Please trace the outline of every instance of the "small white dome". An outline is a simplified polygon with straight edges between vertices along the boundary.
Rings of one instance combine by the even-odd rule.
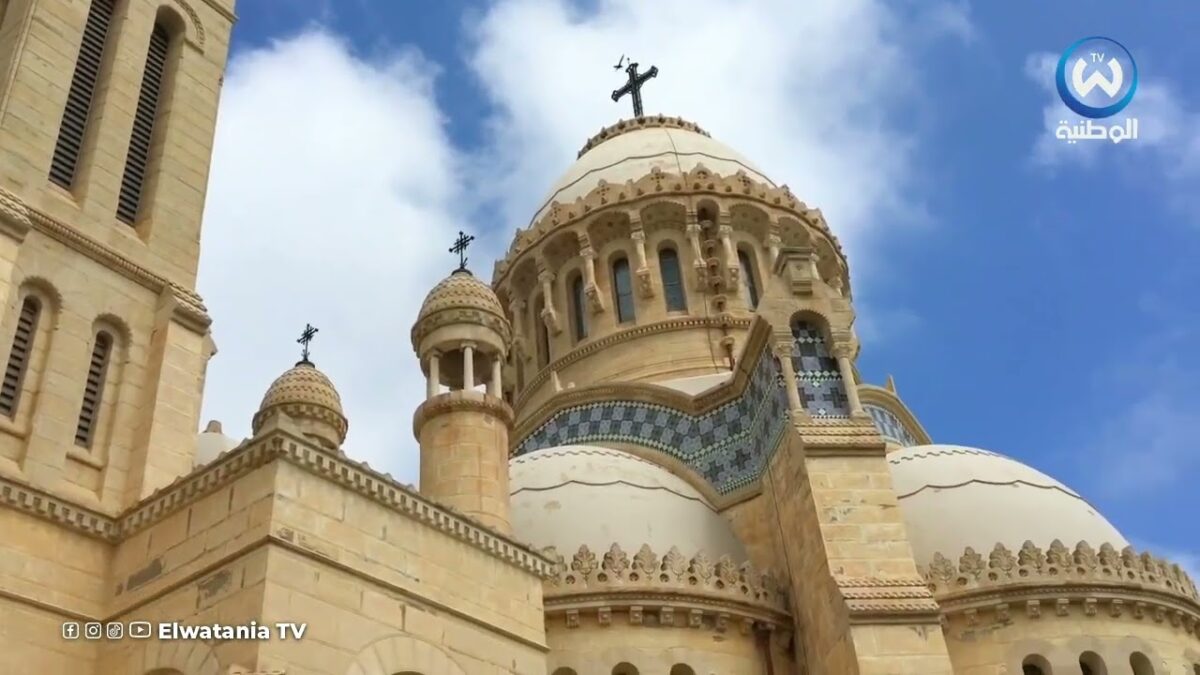
[[[631,554],[647,543],[660,556],[675,546],[688,557],[703,549],[714,561],[725,554],[737,561],[746,560],[745,552],[728,523],[694,487],[665,468],[625,452],[593,446],[574,445],[543,449],[510,461],[512,524],[515,536],[538,547],[553,546],[568,559],[582,544],[597,552],[607,551],[614,542]]]
[[[1097,548],[1105,542],[1119,549],[1129,544],[1124,537],[1093,507],[1075,491],[1039,471],[1008,457],[980,449],[948,445],[925,445],[906,448],[888,455],[889,466],[917,563],[926,565],[938,552],[955,561],[968,545],[985,557],[998,542],[1015,551],[1027,540],[1044,549],[1057,538],[1070,548],[1082,540]]]
[[[676,118],[660,118],[656,116],[634,121],[626,121],[602,131],[603,139],[593,139],[578,159],[553,186],[531,222],[536,223],[544,216],[553,201],[568,205],[597,187],[602,179],[611,185],[621,185],[630,180],[637,180],[651,173],[653,167],[672,174],[687,173],[702,164],[711,172],[724,176],[732,176],[743,170],[752,180],[775,186],[773,182],[739,153],[709,136],[693,124]]]
[[[236,447],[241,442],[223,434],[221,424],[215,420],[209,422],[204,431],[198,434],[194,465],[199,466],[206,464],[214,460],[223,453]]]

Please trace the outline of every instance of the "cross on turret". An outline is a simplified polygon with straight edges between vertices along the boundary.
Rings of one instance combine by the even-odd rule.
[[[647,80],[656,77],[658,73],[657,67],[653,66],[643,74],[638,73],[638,63],[630,61],[625,70],[628,76],[628,81],[624,86],[612,92],[612,100],[617,101],[626,94],[630,94],[633,104],[634,116],[639,118],[643,116],[643,110],[641,94],[641,88]]]
[[[297,342],[302,345],[302,358],[300,363],[310,363],[309,358],[310,353],[309,346],[319,329],[314,327],[307,323],[306,326]]]
[[[459,234],[452,247],[450,247],[449,252],[458,254],[460,258],[460,264],[457,270],[466,270],[466,267],[468,259],[465,254],[467,248],[475,238],[473,235],[467,235],[463,232],[459,230]]]

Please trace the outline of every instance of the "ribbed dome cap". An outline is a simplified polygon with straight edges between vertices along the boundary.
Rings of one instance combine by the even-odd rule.
[[[504,341],[508,340],[511,328],[498,298],[490,286],[476,277],[469,270],[459,269],[433,287],[423,302],[411,334],[413,349],[419,352],[422,338],[442,326],[453,324],[475,324],[491,328]]]
[[[332,443],[336,448],[345,440],[348,424],[343,412],[340,396],[330,379],[310,362],[306,360],[300,362],[277,378],[269,387],[263,398],[258,412],[254,417],[252,428],[256,435],[273,411],[280,410],[298,422],[313,422],[328,426],[332,434],[316,433],[315,435]]]

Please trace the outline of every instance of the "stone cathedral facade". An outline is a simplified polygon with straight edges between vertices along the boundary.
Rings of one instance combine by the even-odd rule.
[[[410,335],[428,393],[412,420],[421,458],[420,489],[401,484],[341,451],[350,426],[333,383],[306,357],[267,387],[247,440],[228,439],[216,424],[197,434],[205,368],[215,351],[209,315],[195,291],[201,221],[216,109],[234,15],[232,0],[0,0],[0,358],[6,359],[0,390],[0,673],[97,675],[589,675],[1200,674],[1200,606],[1195,585],[1175,564],[1138,550],[1075,491],[1030,467],[986,450],[934,443],[892,385],[871,386],[856,371],[855,307],[847,260],[823,215],[690,121],[643,116],[608,127],[587,142],[488,279],[457,269],[430,291]],[[64,623],[130,626],[123,639],[67,633]],[[306,622],[303,635],[279,636],[281,622]],[[132,622],[151,622],[151,638],[134,636]]]

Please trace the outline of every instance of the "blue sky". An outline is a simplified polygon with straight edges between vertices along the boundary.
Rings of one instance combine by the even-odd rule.
[[[406,334],[424,291],[453,265],[441,258],[449,233],[461,227],[481,234],[480,261],[500,252],[589,134],[629,112],[607,99],[616,82],[609,66],[624,52],[663,71],[646,89],[647,112],[681,115],[708,128],[825,214],[848,248],[864,349],[858,364],[868,380],[881,383],[888,374],[935,440],[991,449],[1026,461],[1082,492],[1132,540],[1197,568],[1200,527],[1192,514],[1200,471],[1200,149],[1200,15],[1193,2],[741,2],[736,0],[419,2],[408,0],[242,0],[223,98],[204,239],[201,290],[214,314],[219,354],[211,365],[205,414],[242,436],[262,390],[294,357],[281,351],[307,320],[323,327],[314,354],[342,391],[352,423],[348,451],[415,483],[416,454],[409,418],[422,389]],[[1142,120],[1140,141],[1105,147],[1054,143],[1052,126],[1060,116],[1076,119],[1052,94],[1047,66],[1070,43],[1089,34],[1120,40],[1137,59],[1141,86],[1126,114]]]

